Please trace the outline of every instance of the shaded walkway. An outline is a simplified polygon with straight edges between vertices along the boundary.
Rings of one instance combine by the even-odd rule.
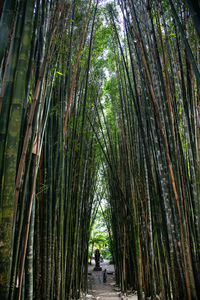
[[[106,268],[107,270],[107,282],[103,284],[103,279],[102,272],[93,271],[95,263],[92,260],[92,265],[88,267],[88,294],[82,299],[87,300],[85,299],[111,300],[128,299],[137,300],[137,296],[131,295],[127,297],[125,297],[121,296],[121,293],[118,287],[116,286],[115,281],[114,266],[109,264],[109,260],[103,260],[105,261],[101,264],[102,270]]]

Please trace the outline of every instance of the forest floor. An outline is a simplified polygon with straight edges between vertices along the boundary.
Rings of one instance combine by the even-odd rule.
[[[122,295],[119,288],[116,284],[115,281],[114,266],[109,264],[109,260],[103,260],[105,261],[101,263],[102,270],[106,269],[107,271],[107,282],[103,284],[103,276],[102,271],[94,271],[94,269],[95,263],[93,259],[92,264],[93,265],[89,265],[88,270],[88,294],[83,298],[81,299],[88,300],[86,299],[105,300],[117,300],[121,299],[138,300],[137,295],[131,294],[127,296],[126,297]]]

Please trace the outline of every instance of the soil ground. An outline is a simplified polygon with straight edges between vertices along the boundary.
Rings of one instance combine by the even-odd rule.
[[[125,297],[126,296],[121,295],[120,289],[116,286],[115,280],[114,267],[113,265],[110,265],[108,260],[103,260],[105,261],[101,263],[102,270],[106,269],[107,271],[107,282],[103,284],[103,276],[102,271],[94,271],[95,262],[92,259],[92,265],[89,265],[88,270],[88,294],[84,296],[84,300],[90,299],[101,300],[117,300],[121,299],[138,300],[137,295],[133,294]]]

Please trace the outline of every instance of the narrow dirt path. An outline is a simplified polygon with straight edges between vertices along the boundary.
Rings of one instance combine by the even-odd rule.
[[[109,260],[103,260],[105,261],[101,263],[102,270],[106,269],[107,271],[107,282],[103,284],[103,276],[102,271],[94,271],[94,265],[95,265],[94,261],[92,261],[92,265],[88,267],[88,294],[83,298],[84,300],[88,299],[103,300],[116,300],[123,299],[136,300],[138,299],[136,295],[132,295],[127,297],[121,296],[121,293],[118,287],[116,286],[115,281],[114,266],[109,264]]]

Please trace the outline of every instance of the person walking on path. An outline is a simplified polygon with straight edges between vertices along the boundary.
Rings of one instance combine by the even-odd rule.
[[[103,283],[106,283],[107,279],[107,271],[108,270],[104,269],[103,274]]]

